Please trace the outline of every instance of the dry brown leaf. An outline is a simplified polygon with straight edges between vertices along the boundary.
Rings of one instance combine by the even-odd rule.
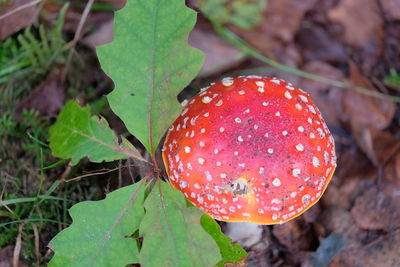
[[[321,208],[320,207],[319,202],[318,202],[314,205],[308,210],[304,213],[302,217],[306,223],[312,223],[316,221],[319,216],[321,212]]]
[[[350,89],[344,91],[342,101],[343,105],[342,120],[347,121],[358,145],[362,150],[374,164],[375,166],[379,166],[390,154],[393,147],[398,141],[388,133],[381,130],[388,127],[394,118],[396,107],[395,103],[388,100],[384,100],[362,94]],[[350,60],[350,77],[353,84],[366,88],[372,91],[376,90],[372,84],[363,76],[355,65]]]
[[[292,220],[284,224],[278,225],[273,226],[273,233],[280,243],[291,249],[298,250],[307,250],[311,249],[312,240],[314,237],[312,233],[312,229],[309,224],[305,223],[305,221],[300,218],[295,220]]]
[[[400,139],[395,137],[387,131],[378,130],[374,128],[370,127],[366,127],[362,125],[356,121],[352,123],[352,130],[353,134],[356,139],[357,143],[361,149],[368,157],[375,166],[379,167],[383,165],[393,154],[399,147],[400,143]]]
[[[112,41],[114,36],[113,32],[114,26],[114,21],[115,20],[111,19],[98,26],[95,31],[81,40],[81,43],[85,44],[93,49],[94,49],[98,46],[108,43]]]
[[[19,11],[6,17],[0,21],[0,41],[4,40],[4,39],[13,34],[24,28],[31,26],[36,19],[38,12],[38,8],[35,6],[30,6]],[[4,15],[10,12],[23,5],[31,2],[31,0],[18,0],[14,1],[10,1],[11,5],[0,4],[0,16]]]
[[[394,198],[400,197],[400,152],[397,152],[397,154],[392,156],[391,159],[383,169],[382,177],[379,178],[381,178],[380,183],[381,191],[385,193],[388,196]]]
[[[330,267],[357,266],[379,266],[392,267],[399,266],[400,245],[400,230],[396,230],[385,235],[381,237],[375,241],[361,248],[349,250],[345,250],[341,252],[334,257],[332,261],[329,265]]]
[[[376,186],[373,186],[356,199],[355,204],[352,209],[351,213],[357,225],[363,229],[373,230],[380,229],[392,229],[400,226],[400,196],[395,197],[389,197],[384,193],[379,191]]]
[[[16,109],[16,117],[18,120],[22,120],[21,114],[22,110],[27,109],[25,110],[33,109],[38,110],[41,115],[50,116],[56,114],[60,110],[63,105],[65,97],[64,88],[61,82],[60,75],[61,71],[57,70],[50,73],[44,81],[40,84],[31,92],[29,96],[18,105]]]
[[[0,250],[0,267],[12,267],[13,251],[14,249],[12,245],[10,245],[5,247],[1,249]]]
[[[302,27],[297,34],[296,42],[301,49],[305,62],[316,61],[326,61],[332,63],[346,63],[347,57],[344,46],[343,44],[329,35],[327,29],[317,25],[313,25],[310,27]]]
[[[195,28],[191,33],[189,37],[189,44],[194,47],[199,49],[204,52],[205,56],[205,61],[201,69],[200,76],[205,76],[214,75],[221,72],[233,67],[241,62],[244,58],[244,53],[230,45],[218,35],[213,32],[209,30],[207,31],[197,28]]]
[[[253,46],[262,52],[272,57],[274,50],[282,46],[282,43],[288,43],[292,41],[306,12],[312,8],[317,1],[315,0],[304,0],[300,1],[296,0],[269,0],[268,5],[263,15],[263,20],[260,25],[250,30],[245,30],[235,29],[235,31]]]
[[[348,146],[343,146],[343,149],[338,156],[338,160],[337,167],[335,174],[341,181],[346,181],[352,178],[356,178],[375,177],[377,172],[372,168],[371,163],[365,154],[360,151],[354,143],[354,140],[350,139],[349,142],[353,142]]]
[[[387,15],[389,19],[396,20],[400,20],[400,0],[380,0],[381,3],[386,15]]]
[[[343,99],[343,103],[345,116],[348,116],[349,120],[365,127],[370,127],[378,129],[384,129],[389,125],[393,118],[395,113],[396,107],[395,103],[388,100],[384,100],[362,94],[352,90],[346,90]],[[349,63],[350,69],[350,78],[353,84],[359,86],[366,88],[372,91],[376,91],[375,87],[371,83],[371,82],[362,75],[356,65],[350,61]]]
[[[360,246],[361,244],[360,236],[362,235],[362,230],[358,228],[353,219],[350,212],[342,208],[334,206],[328,206],[323,212],[320,217],[322,225],[326,228],[329,233],[333,232],[338,234],[344,236],[346,241],[346,246],[349,248],[355,248]]]
[[[342,94],[342,90],[339,88],[331,86],[325,83],[315,81],[307,79],[302,79],[300,82],[300,87],[309,93],[321,112],[324,118],[328,125],[333,126],[338,126],[341,112],[340,101]],[[339,81],[343,79],[343,74],[341,71],[326,63],[321,61],[313,61],[304,66],[303,70],[320,76],[326,78]]]
[[[344,38],[347,43],[354,46],[361,47],[373,43],[377,43],[383,32],[383,19],[379,13],[379,7],[376,0],[342,0],[337,6],[329,11],[328,14],[329,19],[335,22],[342,24],[344,28]]]

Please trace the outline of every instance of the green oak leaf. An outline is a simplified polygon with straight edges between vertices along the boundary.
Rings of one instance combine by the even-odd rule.
[[[86,156],[93,162],[111,161],[129,157],[141,158],[140,155],[129,141],[122,137],[122,142],[119,143],[118,138],[110,128],[107,122],[104,118],[96,116],[91,117],[89,106],[81,107],[76,101],[68,101],[60,113],[55,124],[50,129],[50,145],[53,155],[65,159],[71,158],[72,164],[77,164],[81,158]]]
[[[216,265],[223,267],[225,263],[234,263],[248,256],[245,250],[241,248],[239,244],[233,244],[231,239],[223,234],[220,227],[218,223],[208,215],[204,214],[201,218],[201,224],[206,231],[213,237],[217,244],[220,250],[223,259]]]
[[[178,115],[181,109],[177,99],[178,93],[197,75],[203,62],[204,57],[202,53],[187,44],[188,35],[196,22],[196,12],[186,7],[183,0],[129,0],[123,9],[115,13],[114,40],[110,43],[97,48],[97,54],[104,72],[114,80],[115,88],[108,96],[108,100],[112,109],[123,121],[130,132],[141,141],[150,154],[154,154],[160,140],[169,126]]]
[[[221,260],[221,256],[218,247],[212,237],[204,230],[200,224],[200,218],[202,213],[197,207],[187,207],[185,199],[182,193],[173,188],[168,183],[158,181],[145,202],[146,214],[143,219],[139,229],[139,235],[143,236],[143,244],[139,256],[141,266],[145,267],[150,266],[212,266],[216,264]]]
[[[132,185],[121,188],[107,195],[106,199],[99,201],[89,201],[81,202],[75,205],[69,210],[73,223],[52,239],[49,245],[55,254],[48,266],[69,266],[74,267],[85,266],[124,266],[128,264],[138,263],[138,247],[136,239],[130,237],[138,228],[144,213],[143,205],[145,188],[144,181]]]

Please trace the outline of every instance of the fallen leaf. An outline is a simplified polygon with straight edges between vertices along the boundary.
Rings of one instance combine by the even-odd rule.
[[[382,193],[383,192],[388,196],[394,198],[400,197],[400,152],[399,152],[395,155],[393,155],[387,164],[383,169],[382,177],[379,178],[381,178],[380,183]]]
[[[359,47],[379,42],[379,40],[383,31],[383,20],[380,15],[379,7],[377,1],[373,0],[341,0],[337,6],[329,11],[328,14],[329,19],[335,22],[342,24],[344,28],[344,39],[348,44]]]
[[[395,198],[389,197],[382,192],[378,190],[377,186],[372,186],[371,188],[364,192],[364,194],[358,197],[355,202],[354,206],[351,211],[353,218],[357,225],[363,229],[373,230],[380,229],[392,229],[400,226],[400,196]]]
[[[385,15],[387,15],[389,19],[394,20],[400,20],[400,0],[380,0],[381,3],[385,13]]]
[[[273,233],[280,243],[291,249],[296,250],[309,250],[312,248],[311,246],[315,237],[312,232],[312,228],[310,224],[305,223],[305,221],[300,218],[295,220],[292,220],[284,224],[278,225],[274,225],[273,229]]]
[[[213,32],[195,28],[189,36],[189,44],[194,47],[199,49],[204,52],[205,56],[205,61],[202,67],[200,72],[200,76],[205,76],[214,75],[230,68],[235,65],[238,65],[244,58],[244,53],[230,45],[218,35]]]
[[[94,29],[96,29],[101,25],[106,22],[113,19],[115,13],[108,11],[97,11],[95,12],[90,12],[87,17],[83,24],[81,33],[80,37],[86,36],[86,34]],[[67,10],[65,16],[63,27],[63,31],[75,33],[80,23],[82,18],[82,14],[84,7],[74,6],[76,5],[70,5]],[[46,1],[43,6],[44,12],[41,13],[41,19],[43,16],[44,20],[53,21],[55,16],[57,17],[62,7],[64,6],[62,2],[54,2]]]
[[[97,27],[95,31],[81,40],[81,43],[83,43],[90,47],[90,48],[94,49],[98,46],[108,43],[112,41],[114,36],[113,32],[114,24],[114,20],[112,19],[103,23],[99,26]]]
[[[351,122],[351,127],[352,131],[357,143],[361,149],[367,156],[374,165],[378,167],[382,166],[393,154],[399,147],[400,143],[400,139],[394,136],[388,131],[377,130],[377,129],[370,127],[366,127],[357,121]]]
[[[320,245],[317,250],[316,253],[311,256],[311,261],[312,259],[313,266],[326,266],[333,257],[339,252],[346,247],[346,243],[344,238],[340,235],[333,233],[328,236],[328,237],[320,239]]]
[[[38,12],[38,8],[35,6],[31,6],[23,9],[7,16],[0,20],[0,41],[4,40],[4,39],[13,34],[26,27],[31,26],[36,19]],[[17,0],[15,1],[11,1],[9,5],[0,3],[0,17],[10,12],[12,12],[16,9],[27,3],[32,2],[29,0]]]
[[[0,267],[12,267],[13,259],[13,255],[14,247],[10,245],[3,247],[0,251]]]
[[[327,230],[329,233],[333,232],[337,234],[341,235],[345,238],[346,242],[348,248],[354,248],[358,247],[363,244],[361,242],[362,230],[358,228],[353,219],[350,212],[342,208],[337,207],[333,206],[328,206],[323,212],[320,217],[321,223]]]
[[[343,107],[345,116],[347,116],[349,120],[365,127],[372,127],[378,129],[383,129],[387,127],[393,119],[396,109],[396,105],[392,101],[379,99],[375,97],[370,96],[348,89],[343,96]],[[353,84],[357,86],[360,86],[372,91],[376,91],[376,89],[369,80],[365,78],[355,64],[351,61],[349,61],[350,73],[350,79]]]
[[[366,177],[358,176],[360,177],[353,177],[355,178],[347,177],[341,180],[341,184],[330,184],[326,191],[321,199],[323,206],[332,206],[342,208],[346,210],[350,210],[356,198],[362,194],[366,189],[370,187],[375,180],[373,179],[369,179]]]
[[[335,172],[335,176],[337,176],[341,181],[342,179],[344,183],[353,178],[366,178],[375,177],[376,173],[375,169],[371,168],[371,162],[363,152],[358,148],[353,139],[350,139],[347,141],[352,143],[348,146],[343,146],[342,145],[343,149],[338,156],[337,168]]]
[[[22,121],[21,113],[24,109],[28,110],[33,109],[38,110],[41,115],[46,116],[51,116],[56,114],[60,110],[63,105],[65,99],[64,88],[61,81],[60,76],[61,71],[57,70],[50,73],[43,82],[36,87],[30,94],[26,99],[19,103],[16,109],[16,116],[17,120]]]
[[[293,41],[295,33],[296,33],[303,18],[305,13],[313,7],[317,1],[315,0],[305,0],[301,1],[291,0],[269,0],[268,5],[263,14],[263,20],[260,25],[250,30],[243,30],[236,28],[233,30],[241,36],[253,46],[265,54],[271,56],[273,55],[274,50],[280,48],[283,43],[288,43]]]
[[[321,211],[321,208],[318,201],[316,204],[315,204],[309,209],[304,213],[303,214],[303,218],[306,223],[312,223],[316,221],[320,215]]]
[[[365,246],[357,249],[344,250],[335,256],[329,266],[331,267],[352,266],[399,266],[399,254],[400,234],[400,230],[396,230],[385,235]]]
[[[300,83],[300,87],[306,91],[310,94],[313,100],[318,107],[328,125],[333,126],[339,126],[340,116],[341,118],[342,109],[340,105],[340,101],[342,96],[342,89],[340,88],[331,86],[325,83],[312,80],[308,79],[301,79]],[[305,65],[303,68],[304,71],[312,73],[322,77],[338,81],[342,80],[344,76],[342,72],[338,69],[324,62],[320,61],[314,61]]]
[[[319,62],[324,61],[331,63],[345,63],[347,56],[343,44],[338,41],[331,36],[329,34],[327,30],[321,26],[315,25],[305,27],[301,27],[299,31],[296,36],[296,43],[300,46],[305,62],[315,61]]]

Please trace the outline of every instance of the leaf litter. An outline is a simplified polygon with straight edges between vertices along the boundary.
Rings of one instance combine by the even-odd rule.
[[[292,76],[290,78],[311,94],[327,121],[336,139],[338,158],[338,168],[330,185],[319,203],[299,218],[289,223],[277,226],[264,226],[261,241],[246,249],[249,253],[248,266],[270,266],[299,265],[310,266],[317,255],[333,266],[352,266],[357,264],[363,266],[396,266],[400,264],[398,246],[400,242],[400,214],[400,119],[399,104],[363,95],[358,92]],[[396,59],[400,54],[398,21],[400,17],[400,3],[396,0],[369,1],[359,0],[331,0],[315,1],[269,0],[258,24],[245,30],[228,23],[227,27],[246,40],[260,52],[280,62],[321,76],[362,86],[372,90],[394,95],[399,93],[381,82],[389,73],[391,68],[400,72],[400,64]],[[277,73],[249,57],[236,60],[240,52],[224,42],[213,30],[201,13],[195,31],[199,39],[192,37],[191,44],[203,50],[207,57],[214,60],[205,71],[206,75],[195,81],[185,90],[193,92],[206,80],[254,69],[264,75],[273,75]],[[63,101],[53,77],[49,83],[46,79],[21,107],[44,108],[44,114],[52,115],[60,108],[58,103]],[[110,13],[101,16],[94,12],[95,18],[89,18],[85,32],[97,36],[81,43],[91,48],[95,44],[108,42],[110,38],[109,26],[97,27],[110,22]],[[67,31],[72,32],[77,28],[76,13],[70,11],[67,15]],[[40,107],[36,102],[47,94],[55,101]],[[330,243],[334,248],[329,255],[322,255]],[[121,7],[124,1],[106,1]],[[21,28],[31,25],[21,21],[17,22]],[[215,57],[222,50],[224,57]],[[208,43],[200,37],[213,40]]]

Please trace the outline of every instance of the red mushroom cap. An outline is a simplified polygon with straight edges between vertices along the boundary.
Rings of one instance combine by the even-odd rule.
[[[163,157],[171,184],[182,193],[195,205],[216,219],[234,222],[244,221],[262,224],[271,224],[282,223],[300,215],[318,201],[328,184],[336,167],[336,159],[333,139],[319,111],[307,93],[280,79],[254,76],[243,76],[236,78],[225,78],[220,82],[203,89],[189,101],[185,100],[183,104],[183,111],[170,128],[163,149]]]

